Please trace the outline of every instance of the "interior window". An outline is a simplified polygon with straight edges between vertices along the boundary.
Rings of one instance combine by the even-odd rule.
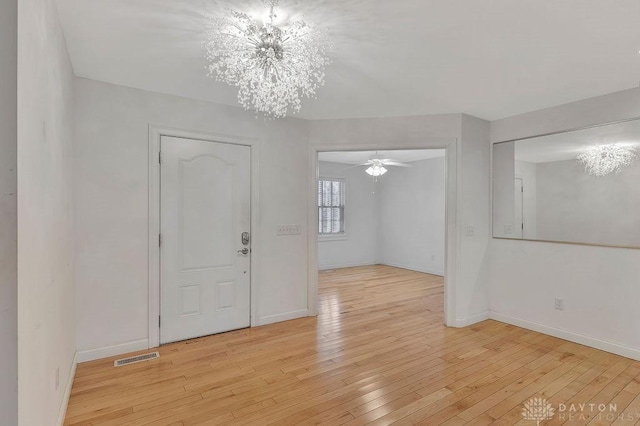
[[[344,179],[328,178],[321,178],[318,182],[318,202],[319,234],[323,235],[332,234],[340,234],[344,233],[345,191],[345,183]]]

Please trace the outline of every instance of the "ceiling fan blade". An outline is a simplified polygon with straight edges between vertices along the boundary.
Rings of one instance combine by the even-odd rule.
[[[371,164],[368,162],[364,163],[354,165],[344,168],[344,170],[352,169],[353,168],[365,166],[369,166]]]
[[[411,164],[398,162],[390,160],[383,163],[386,165],[402,167],[413,167],[413,165]]]

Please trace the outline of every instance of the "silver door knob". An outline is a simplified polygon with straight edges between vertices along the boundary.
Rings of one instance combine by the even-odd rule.
[[[237,251],[239,254],[247,255],[249,253],[249,249],[245,247],[245,248],[242,249]]]

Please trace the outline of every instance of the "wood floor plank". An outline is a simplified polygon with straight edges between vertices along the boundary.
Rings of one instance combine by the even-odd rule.
[[[583,424],[632,424],[640,420],[640,363],[553,337],[490,320],[461,329],[443,327],[444,302],[442,277],[378,265],[320,272],[318,316],[210,336],[162,346],[159,359],[117,368],[112,367],[115,357],[78,365],[64,425],[167,425],[255,425],[395,425],[531,424],[522,418],[523,403],[534,397],[543,397],[556,407],[561,403],[600,403],[617,405],[619,418],[604,418],[588,412]],[[544,424],[562,424],[567,421],[557,416]]]

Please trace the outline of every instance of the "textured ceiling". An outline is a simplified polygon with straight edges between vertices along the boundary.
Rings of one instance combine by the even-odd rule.
[[[640,78],[640,0],[281,0],[280,17],[302,15],[311,25],[324,26],[335,44],[325,86],[318,91],[318,99],[305,100],[300,116],[306,118],[348,118],[461,112],[491,120],[638,86]],[[251,12],[260,12],[261,0],[58,0],[60,15],[75,73],[79,76],[143,89],[233,105],[237,105],[235,89],[205,77],[201,43],[207,20],[204,14],[221,14],[225,6]]]

